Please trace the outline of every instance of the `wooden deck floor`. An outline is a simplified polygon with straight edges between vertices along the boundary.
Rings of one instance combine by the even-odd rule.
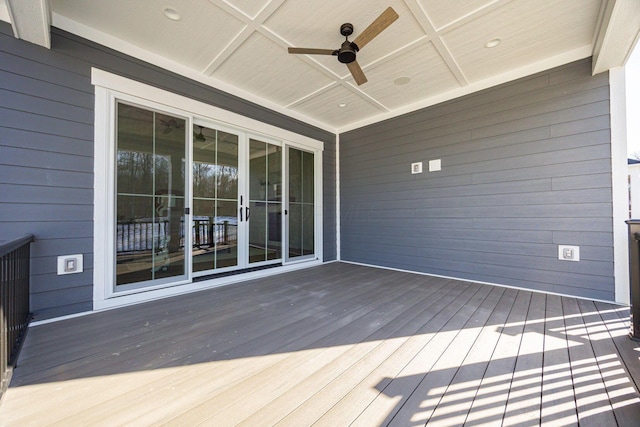
[[[30,330],[9,389],[0,408],[0,425],[177,425],[380,426],[549,425],[640,426],[640,401],[636,385],[640,377],[639,346],[627,338],[628,309],[613,305],[339,263],[335,263],[263,279],[34,327]]]

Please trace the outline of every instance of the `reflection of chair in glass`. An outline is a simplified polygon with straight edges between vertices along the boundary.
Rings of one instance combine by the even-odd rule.
[[[157,200],[156,212],[157,216],[157,231],[154,232],[153,261],[152,271],[156,272],[161,270],[166,271],[170,265],[169,244],[171,237],[169,233],[169,226],[168,219],[170,214],[170,210],[167,197],[158,197]]]
[[[156,272],[161,270],[166,271],[170,264],[169,250],[168,245],[171,238],[166,233],[162,233],[157,240],[157,244],[154,250],[154,258],[153,267],[152,271]]]

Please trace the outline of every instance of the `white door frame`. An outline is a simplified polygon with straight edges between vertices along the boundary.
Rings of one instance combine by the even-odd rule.
[[[94,168],[94,310],[106,309],[204,289],[279,273],[322,263],[322,159],[323,143],[314,139],[179,95],[92,67],[92,83],[95,88],[94,137],[95,141]],[[315,258],[311,261],[286,263],[280,267],[192,283],[191,250],[185,250],[185,262],[189,263],[188,280],[154,287],[115,292],[114,287],[115,262],[114,235],[115,213],[114,209],[115,179],[115,103],[117,99],[187,118],[186,126],[192,130],[194,121],[205,122],[234,129],[245,134],[248,142],[249,135],[266,142],[277,140],[285,152],[288,145],[314,152],[316,200],[315,206],[316,228]],[[189,196],[185,201],[192,213],[191,171],[187,171]],[[191,165],[192,132],[187,132],[189,152],[186,161]],[[185,247],[187,240],[191,248],[191,236],[187,237],[185,232]]]

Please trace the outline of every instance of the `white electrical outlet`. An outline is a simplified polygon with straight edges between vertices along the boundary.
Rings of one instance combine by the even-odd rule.
[[[57,261],[57,274],[60,275],[70,274],[83,272],[83,254],[76,254],[74,255],[58,256]]]
[[[422,162],[416,162],[411,164],[411,173],[413,174],[417,174],[422,173]]]
[[[577,246],[559,245],[558,248],[558,257],[560,260],[571,261],[579,261],[580,259],[579,252],[581,247]]]

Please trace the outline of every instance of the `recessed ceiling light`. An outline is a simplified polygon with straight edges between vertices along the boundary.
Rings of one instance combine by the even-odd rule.
[[[175,9],[171,7],[166,7],[162,9],[164,14],[168,19],[175,21],[177,21],[181,19],[179,12]]]
[[[485,45],[486,48],[493,48],[497,46],[501,43],[501,41],[498,37],[487,42]]]
[[[340,104],[339,102],[338,107],[343,108],[347,106],[348,104],[343,102],[341,103]]]
[[[394,84],[399,86],[408,84],[411,80],[410,77],[402,76],[404,77],[400,77],[394,80]]]

